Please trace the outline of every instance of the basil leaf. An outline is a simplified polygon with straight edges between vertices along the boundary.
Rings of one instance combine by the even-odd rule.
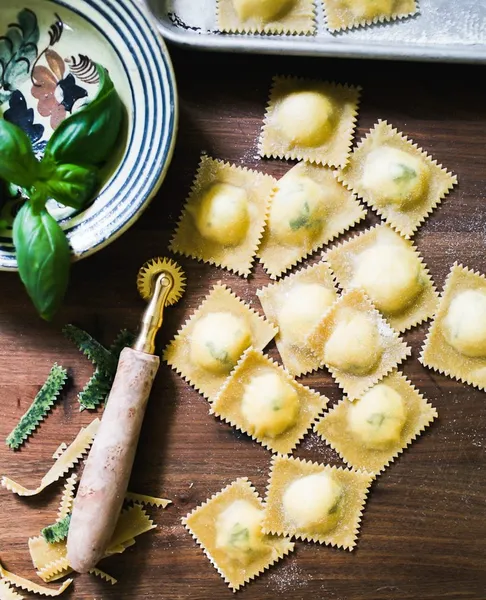
[[[99,182],[98,173],[98,169],[95,167],[67,164],[61,164],[56,169],[54,173],[46,183],[49,195],[61,204],[78,209],[82,209],[93,196]]]
[[[39,164],[35,157],[30,140],[23,130],[17,126],[3,119],[0,119],[0,177],[6,181],[25,188],[29,188],[34,182],[38,175]]]
[[[16,250],[19,273],[29,295],[41,317],[50,321],[59,308],[64,297],[68,284],[70,264],[70,251],[66,236],[57,222],[44,208],[37,215],[28,201],[23,206],[15,218],[13,229],[13,239]]]
[[[92,102],[63,121],[51,136],[46,148],[46,155],[59,163],[93,165],[97,165],[106,161],[113,149],[119,135],[123,114],[123,106],[120,98],[107,71],[104,67],[97,65],[97,69],[100,80],[100,86],[97,95]]]

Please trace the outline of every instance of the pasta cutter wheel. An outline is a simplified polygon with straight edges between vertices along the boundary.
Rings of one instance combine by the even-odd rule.
[[[85,466],[73,507],[67,543],[67,553],[70,567],[83,574],[93,568],[105,554],[110,544],[122,507],[132,469],[139,437],[148,400],[160,362],[159,357],[155,355],[155,337],[162,324],[165,307],[175,304],[184,293],[186,278],[179,266],[172,260],[164,258],[154,258],[143,265],[138,274],[137,287],[142,298],[148,302],[141,323],[139,334],[132,348],[126,348],[122,351],[110,394],[107,400],[101,423]]]

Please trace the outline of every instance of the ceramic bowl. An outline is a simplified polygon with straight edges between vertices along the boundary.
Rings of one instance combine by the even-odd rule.
[[[47,206],[67,234],[75,259],[83,258],[101,249],[126,231],[143,212],[161,184],[172,155],[177,125],[177,102],[175,80],[166,47],[143,8],[133,0],[1,0],[0,21],[0,115],[21,127],[30,137],[36,154],[41,156],[50,136],[60,122],[96,95],[98,80],[94,63],[98,62],[107,68],[126,108],[125,126],[117,150],[104,175],[104,185],[92,204],[79,214],[50,200]],[[23,199],[17,190],[2,185],[0,192],[0,270],[16,270],[17,266],[12,240],[12,221]]]

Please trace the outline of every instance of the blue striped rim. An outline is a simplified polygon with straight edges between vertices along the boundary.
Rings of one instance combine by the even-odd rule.
[[[175,135],[176,119],[175,85],[170,62],[166,54],[165,47],[142,10],[131,0],[117,0],[117,6],[110,0],[105,0],[102,5],[96,0],[80,0],[95,10],[117,31],[136,65],[144,95],[144,108],[142,142],[134,147],[134,138],[136,129],[137,105],[131,79],[126,62],[112,40],[106,38],[114,49],[127,75],[134,108],[133,123],[124,161],[134,163],[128,174],[121,175],[120,166],[94,204],[95,213],[87,216],[80,215],[62,222],[64,229],[69,237],[78,257],[90,254],[124,231],[145,208],[160,180],[171,157]],[[61,5],[82,17],[101,33],[105,35],[101,27],[72,5],[80,2],[60,0],[49,0],[55,4]],[[12,269],[16,267],[14,253],[10,250],[7,255],[0,256],[0,268]],[[83,245],[82,240],[85,235],[91,242]],[[7,250],[0,246],[0,253]]]

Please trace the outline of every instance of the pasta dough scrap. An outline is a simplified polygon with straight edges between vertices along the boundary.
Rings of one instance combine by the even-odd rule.
[[[439,372],[484,390],[486,386],[486,329],[484,325],[486,290],[486,279],[483,275],[455,262],[452,267],[444,286],[435,318],[431,325],[419,359],[422,364]]]
[[[265,512],[262,529],[265,533],[292,536],[296,538],[351,550],[355,547],[362,513],[370,486],[375,476],[371,473],[336,467],[278,455],[273,457],[265,504]]]
[[[342,294],[309,335],[306,341],[313,352],[329,370],[338,384],[352,400],[359,398],[372,386],[395,368],[410,354],[411,350],[378,312],[367,296],[360,289],[353,289]]]
[[[332,274],[328,264],[324,262],[319,262],[282,279],[278,282],[256,291],[268,320],[280,330],[275,339],[284,366],[292,376],[298,376],[316,370],[320,367],[321,362],[312,352],[306,343],[307,337],[338,296]]]
[[[74,500],[74,491],[77,481],[77,476],[74,472],[66,481],[62,495],[60,505],[58,511],[58,521],[64,520],[71,511]]]
[[[163,359],[209,400],[213,399],[225,381],[246,347],[251,345],[258,349],[263,349],[277,333],[277,329],[258,314],[240,299],[226,286],[218,282],[193,315],[186,322],[163,352]],[[225,318],[223,324],[217,316],[223,314]],[[193,345],[195,335],[197,345],[195,353]],[[232,325],[231,329],[227,328],[229,321]]]
[[[342,185],[337,182],[330,169],[305,163],[299,163],[288,171],[278,182],[271,200],[269,220],[258,253],[259,258],[268,274],[274,279],[315,251],[343,233],[366,216],[366,212],[357,201],[354,195],[348,192]]]
[[[23,600],[24,597],[19,594],[12,589],[8,583],[4,580],[0,580],[0,600]]]
[[[314,80],[276,76],[273,81],[259,144],[259,152],[262,157],[281,158],[303,160],[313,163],[338,167],[346,164],[353,138],[361,88]]]
[[[203,155],[190,193],[170,245],[170,251],[225,268],[245,277],[249,275],[263,231],[267,217],[269,199],[276,182],[271,176],[219,161]]]
[[[457,182],[457,177],[446,170],[415,144],[385,121],[381,119],[353,151],[347,164],[338,171],[337,177],[346,187],[358,195],[392,227],[407,239],[411,237],[429,215],[441,202]]]
[[[135,503],[157,507],[165,509],[169,504],[173,504],[171,500],[160,498],[155,497],[131,492],[127,492],[126,499]]]
[[[76,464],[89,449],[99,428],[100,423],[100,419],[95,419],[86,428],[82,428],[73,442],[56,461],[52,467],[42,479],[40,485],[34,489],[28,489],[4,475],[1,480],[1,485],[7,489],[20,496],[33,496],[38,494],[61,477]]]
[[[327,444],[337,452],[346,464],[356,469],[361,469],[378,474],[393,462],[438,416],[436,411],[402,373],[394,371],[370,389],[362,398],[351,403],[346,397],[331,409],[315,424],[314,428]]]
[[[422,258],[415,247],[387,225],[383,224],[372,228],[331,249],[325,254],[325,258],[341,287],[345,289],[360,288],[368,295],[377,309],[381,311],[395,330],[401,333],[433,316],[438,305],[438,293]]]
[[[113,585],[117,584],[118,580],[112,576],[105,572],[97,568],[94,568],[89,571],[89,573],[96,576]]]
[[[323,0],[328,29],[333,32],[342,30],[400,19],[406,18],[418,13],[418,5],[416,0]]]
[[[246,352],[212,403],[210,412],[250,436],[268,449],[283,454],[288,454],[296,447],[328,402],[327,398],[295,381],[283,368],[261,352],[250,347]]]
[[[315,8],[313,0],[217,0],[217,20],[219,30],[228,33],[303,34],[313,34],[316,28],[315,17]]]
[[[288,538],[262,534],[261,523],[264,512],[263,502],[247,478],[239,478],[183,518],[182,522],[224,580],[234,592],[256,577],[294,549],[294,545]]]
[[[56,589],[44,587],[37,584],[4,569],[0,563],[0,574],[3,579],[14,586],[39,595],[51,597],[55,597],[60,595],[70,586],[74,579],[68,579],[62,583],[60,587]]]

